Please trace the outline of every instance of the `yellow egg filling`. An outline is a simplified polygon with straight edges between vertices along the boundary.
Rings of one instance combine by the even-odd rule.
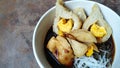
[[[58,35],[60,36],[64,36],[64,33],[62,31],[58,30]]]
[[[86,52],[86,56],[90,57],[91,56],[93,55],[93,46],[89,46],[88,49],[87,54]]]
[[[60,35],[64,34],[61,32],[69,33],[71,31],[73,24],[73,23],[72,19],[67,20],[62,18],[58,23],[57,25],[59,30],[58,29],[58,34]]]
[[[106,35],[107,32],[106,31],[104,27],[100,26],[96,25],[98,24],[94,24],[92,25],[90,30],[92,34],[96,37],[104,37],[102,36]]]

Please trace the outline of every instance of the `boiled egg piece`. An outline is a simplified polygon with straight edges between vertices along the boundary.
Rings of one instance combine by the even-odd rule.
[[[107,33],[104,27],[100,26],[96,24],[93,24],[90,29],[91,33],[96,37],[100,38],[107,34]]]
[[[67,20],[63,18],[58,22],[57,27],[58,25],[58,33],[59,35],[63,35],[64,32],[65,33],[69,33],[71,31],[73,24],[73,23],[72,19],[69,19]],[[62,32],[63,32],[63,33],[62,33]]]
[[[93,55],[93,46],[89,46],[88,49],[87,54],[86,52],[86,56],[90,57],[91,56]]]

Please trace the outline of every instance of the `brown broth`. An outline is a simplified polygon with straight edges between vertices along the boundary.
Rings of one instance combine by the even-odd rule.
[[[115,46],[114,41],[112,36],[111,36],[108,41],[105,42],[100,44],[96,44],[100,52],[98,53],[99,52],[94,52],[93,56],[94,56],[95,59],[98,59],[97,55],[99,54],[99,55],[103,56],[103,54],[102,50],[104,50],[108,52],[106,55],[106,58],[110,59],[110,62],[111,66],[114,59],[115,51]],[[44,49],[46,57],[48,61],[53,68],[68,68],[68,67],[65,66],[59,63],[55,57],[46,47],[47,44],[49,40],[52,36],[58,36],[53,32],[52,27],[48,30],[44,43]],[[73,66],[69,67],[69,68],[73,68],[75,66]],[[108,64],[109,64],[109,63],[108,62]]]
[[[94,55],[93,53],[94,58],[98,59],[97,56],[98,53],[99,55],[103,56],[103,54],[102,50],[109,52],[106,54],[106,58],[109,58],[110,60],[110,62],[111,66],[114,60],[115,50],[115,46],[114,41],[112,36],[108,39],[109,40],[105,42],[100,44],[96,44],[100,52],[100,53],[95,52]]]

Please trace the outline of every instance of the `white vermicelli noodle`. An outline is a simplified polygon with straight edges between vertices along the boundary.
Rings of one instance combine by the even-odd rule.
[[[107,51],[104,51],[104,53],[102,57],[101,56],[100,54],[98,58],[100,58],[97,60],[92,56],[91,57],[84,56],[80,58],[75,58],[74,66],[75,68],[111,68],[111,64],[109,62],[110,62],[110,59],[104,57],[106,57],[106,53],[107,53]],[[106,67],[106,66],[108,66]],[[108,63],[109,63],[109,64]]]

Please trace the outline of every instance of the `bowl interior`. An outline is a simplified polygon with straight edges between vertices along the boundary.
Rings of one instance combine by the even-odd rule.
[[[55,7],[52,8],[45,13],[40,19],[38,22],[38,23],[34,31],[33,38],[33,51],[36,59],[40,67],[43,68],[41,67],[49,68],[50,66],[45,56],[44,51],[44,41],[46,34],[48,30],[52,25],[54,20],[55,11]],[[119,35],[120,33],[120,22],[119,24],[120,20],[120,17],[113,11],[105,6],[101,4],[97,3],[99,5],[100,8],[102,13],[103,13],[103,15],[106,20],[111,26],[113,30],[113,34],[112,34],[114,39],[115,47],[115,55],[112,67],[115,68],[116,68],[120,67],[120,65],[116,62],[120,61],[119,57],[120,55],[119,51],[120,51],[119,41],[120,37]],[[66,6],[71,9],[78,8],[76,7],[81,7],[85,9],[87,15],[89,15],[91,11],[93,4],[94,4],[97,2],[87,1],[68,1],[67,3],[66,1]]]

